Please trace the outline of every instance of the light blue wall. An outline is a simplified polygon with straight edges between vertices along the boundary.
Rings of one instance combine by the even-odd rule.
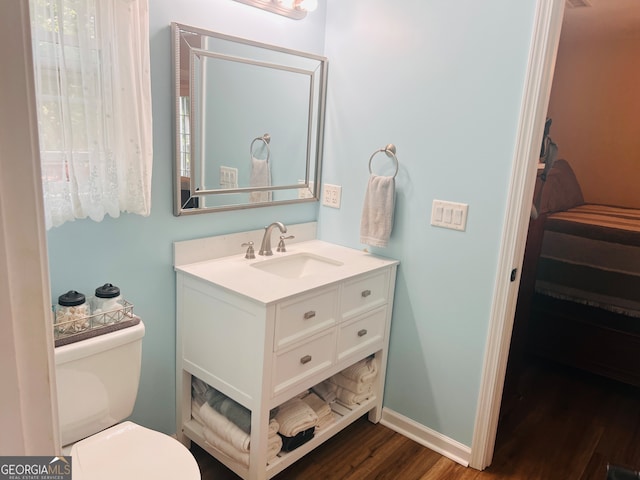
[[[400,260],[384,406],[462,443],[471,446],[481,373],[513,155],[536,0],[458,0],[412,0],[398,3],[386,0],[328,0],[326,55],[330,62],[324,182],[342,185],[342,207],[338,210],[322,207],[318,218],[321,238],[359,249],[359,218],[368,177],[368,159],[376,149],[395,143],[401,170],[397,177],[397,199],[395,225],[389,248],[371,250]],[[432,199],[469,203],[466,233],[429,226]],[[381,174],[385,155],[375,157]]]
[[[134,304],[134,312],[141,316],[147,328],[143,346],[143,364],[139,394],[132,420],[170,434],[175,432],[175,277],[172,267],[172,242],[260,228],[270,221],[279,220],[290,224],[317,220],[318,205],[314,203],[281,207],[266,207],[242,211],[180,217],[173,217],[172,176],[173,148],[170,23],[173,21],[259,41],[320,54],[324,47],[324,7],[303,21],[295,21],[228,0],[150,0],[150,29],[154,154],[151,215],[147,218],[124,214],[118,219],[107,218],[100,223],[85,220],[68,223],[47,233],[53,301],[68,289],[75,289],[88,294],[107,281],[120,286],[124,297]]]
[[[535,0],[459,0],[411,0],[400,3],[387,0],[327,0],[325,41],[323,0],[319,12],[298,23],[227,0],[151,0],[151,39],[154,136],[153,208],[150,218],[128,215],[98,223],[78,220],[48,233],[53,296],[72,288],[88,291],[107,281],[120,285],[146,323],[141,388],[133,419],[166,432],[174,432],[174,276],[171,266],[171,242],[255,228],[275,219],[294,224],[319,218],[321,238],[359,249],[359,218],[368,175],[367,164],[372,152],[388,143],[396,143],[401,167],[397,180],[396,222],[390,247],[374,251],[400,260],[385,400],[385,406],[466,445],[470,445],[474,420],[500,241],[534,11]],[[344,186],[340,210],[306,204],[178,218],[172,216],[171,175],[172,148],[169,22],[184,23],[329,56],[329,87],[323,181]],[[467,231],[463,233],[428,226],[433,198],[470,203]]]

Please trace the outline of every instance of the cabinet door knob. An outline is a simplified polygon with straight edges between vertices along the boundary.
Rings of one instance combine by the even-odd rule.
[[[314,311],[309,311],[304,313],[304,319],[310,319],[316,316],[316,312]]]
[[[371,295],[371,290],[364,290],[363,292],[362,290],[361,296],[366,298],[367,297]]]
[[[366,329],[362,329],[358,331],[357,334],[359,337],[363,337],[364,336],[368,333]]]
[[[308,363],[312,360],[312,356],[310,355],[305,355],[300,359],[300,363],[304,365],[304,364]]]

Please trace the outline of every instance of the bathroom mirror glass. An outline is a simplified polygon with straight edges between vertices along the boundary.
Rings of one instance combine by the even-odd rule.
[[[175,145],[174,214],[179,215],[318,200],[322,151],[327,72],[327,60],[323,57],[242,39],[172,22],[175,93]]]

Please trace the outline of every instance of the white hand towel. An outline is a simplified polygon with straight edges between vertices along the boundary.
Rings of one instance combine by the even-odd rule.
[[[252,157],[251,160],[250,187],[256,187],[271,186],[271,173],[269,164],[267,160],[263,160]],[[259,191],[250,193],[250,202],[254,203],[263,202],[267,202],[272,200],[272,191]]]
[[[361,222],[360,239],[362,243],[378,247],[386,247],[392,231],[395,206],[395,181],[394,177],[382,176],[371,174],[369,180],[365,197]]]

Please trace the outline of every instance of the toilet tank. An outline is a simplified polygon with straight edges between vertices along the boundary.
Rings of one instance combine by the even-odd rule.
[[[56,379],[61,442],[65,446],[105,429],[127,418],[132,412],[137,394],[140,376],[142,340],[146,328],[141,321],[136,325],[55,348]]]

